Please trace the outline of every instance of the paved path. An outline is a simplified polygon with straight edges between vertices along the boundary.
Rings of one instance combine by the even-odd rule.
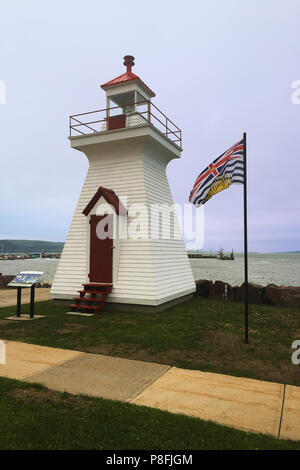
[[[8,289],[0,289],[0,307],[16,306],[17,294],[17,289],[13,288]],[[50,300],[50,288],[36,288],[35,293],[35,300],[39,301]],[[22,288],[22,304],[30,303],[30,288]]]
[[[266,434],[285,439],[300,440],[300,387],[210,373],[181,369],[164,365],[124,359],[56,348],[52,348],[5,340],[6,350],[6,365],[0,365],[0,375],[25,381],[41,383],[54,390],[120,400],[196,417],[243,430]]]

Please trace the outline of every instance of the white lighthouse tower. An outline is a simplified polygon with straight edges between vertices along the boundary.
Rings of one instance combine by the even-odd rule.
[[[70,137],[71,147],[84,153],[89,161],[89,167],[51,290],[51,297],[55,299],[74,299],[71,310],[84,312],[91,311],[98,312],[106,299],[106,306],[119,308],[154,310],[161,309],[188,298],[195,290],[195,283],[180,231],[166,174],[166,167],[171,160],[180,158],[182,149],[181,130],[150,101],[156,94],[132,71],[134,56],[124,56],[126,72],[101,86],[106,93],[106,109],[70,116]],[[98,292],[102,292],[102,301],[99,300]]]

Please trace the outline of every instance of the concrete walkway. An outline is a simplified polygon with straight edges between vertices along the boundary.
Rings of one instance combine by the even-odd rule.
[[[16,305],[17,293],[17,289],[13,288],[7,289],[0,289],[0,307],[14,306],[13,312],[15,311]],[[50,299],[50,288],[37,288],[35,291],[35,301],[44,301]],[[30,303],[30,288],[22,288],[22,304],[26,304]]]
[[[143,362],[62,349],[45,347],[17,342],[6,341],[6,365],[0,365],[0,375],[25,381],[42,383],[49,388],[55,390],[120,400],[213,421],[217,423],[243,430],[266,434],[283,439],[300,440],[300,388],[274,383],[210,373],[181,369],[165,365]]]

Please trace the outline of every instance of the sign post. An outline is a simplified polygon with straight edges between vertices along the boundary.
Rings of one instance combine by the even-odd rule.
[[[22,289],[21,287],[17,287],[17,308],[16,315],[18,318],[21,317],[21,297]]]
[[[29,315],[30,319],[34,319],[34,312],[35,290],[35,284],[39,279],[44,272],[24,271],[18,274],[14,279],[7,284],[8,287],[17,287],[17,302],[16,317],[19,318],[21,317],[21,300],[22,288],[27,287],[31,287],[30,298],[30,311]]]
[[[34,283],[31,287],[30,304],[30,318],[34,318],[34,308],[35,292],[35,285]]]

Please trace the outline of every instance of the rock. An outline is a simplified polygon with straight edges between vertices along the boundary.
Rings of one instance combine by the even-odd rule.
[[[215,299],[224,300],[225,298],[225,291],[227,285],[227,299],[230,299],[232,296],[232,289],[231,285],[225,282],[221,281],[215,281],[215,283],[211,283],[209,287],[209,293],[208,297],[211,299]]]
[[[198,280],[196,281],[195,282],[196,286],[196,290],[195,295],[197,296],[208,297],[209,293],[209,289],[211,284],[212,284],[212,281],[206,280]]]
[[[277,305],[291,307],[300,307],[300,287],[288,286],[278,286],[273,284],[269,284],[265,289],[264,302],[271,305]]]
[[[35,287],[38,288],[51,288],[51,283],[48,282],[38,281],[35,283]]]
[[[249,303],[254,304],[266,303],[266,304],[290,307],[300,307],[300,287],[286,286],[279,286],[272,283],[265,287],[258,284],[248,283],[248,297]],[[196,280],[196,289],[195,296],[207,297],[211,299],[224,300],[225,298],[225,290],[227,285],[227,300],[232,300],[242,302],[244,301],[244,283],[240,286],[232,286],[229,284],[222,281],[217,281],[213,282],[205,279]],[[44,283],[43,287],[49,286]]]
[[[48,283],[46,282],[42,284],[42,287],[45,288],[51,288],[51,283]]]
[[[279,305],[280,299],[280,286],[274,284],[270,284],[265,287],[265,289],[264,302],[268,304]]]
[[[16,276],[14,275],[1,275],[0,278],[0,287],[6,287],[9,282]]]
[[[281,304],[282,306],[293,307],[300,307],[300,294],[296,294],[293,292],[287,292],[286,290],[282,292],[281,297]]]
[[[252,283],[248,283],[248,302],[254,304],[259,304],[263,302],[265,288],[262,286],[258,284]],[[241,286],[233,288],[233,300],[241,302],[244,301],[244,282]]]

